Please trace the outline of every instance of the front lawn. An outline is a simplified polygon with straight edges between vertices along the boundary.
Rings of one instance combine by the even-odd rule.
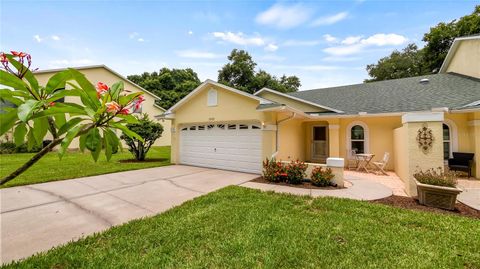
[[[135,221],[60,247],[10,266],[21,268],[241,268],[263,267],[270,268],[475,268],[480,267],[480,223],[477,219],[408,210],[366,202],[334,198],[314,198],[262,192],[240,187],[229,187],[185,203],[167,212],[153,217]]]
[[[152,162],[134,162],[120,163],[119,160],[125,160],[133,158],[132,154],[126,149],[122,152],[113,155],[111,160],[107,162],[104,154],[101,154],[99,160],[95,163],[89,153],[73,152],[66,153],[60,162],[56,152],[50,152],[24,173],[1,187],[8,187],[74,178],[131,170],[162,166],[170,164],[170,147],[152,147],[148,153],[147,159],[158,159]],[[35,154],[23,153],[21,154],[4,154],[0,155],[0,177],[4,177],[19,167]]]

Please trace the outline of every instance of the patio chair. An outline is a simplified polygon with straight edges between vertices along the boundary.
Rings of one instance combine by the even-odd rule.
[[[474,154],[475,153],[472,153],[452,152],[453,158],[448,159],[448,166],[450,170],[455,171],[463,171],[468,173],[468,177],[471,177],[471,172],[473,164]]]
[[[385,152],[383,157],[381,161],[377,162],[372,162],[372,163],[377,169],[378,172],[379,170],[382,174],[387,175],[388,175],[384,170],[389,160],[390,154],[389,152]]]
[[[359,161],[356,155],[357,154],[355,149],[351,150],[347,150],[347,167],[350,171],[353,163],[353,168],[356,169],[357,169]]]

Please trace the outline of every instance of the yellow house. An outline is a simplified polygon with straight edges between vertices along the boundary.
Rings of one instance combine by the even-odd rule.
[[[94,65],[74,68],[84,74],[89,81],[95,84],[98,82],[103,82],[110,86],[119,81],[123,81],[126,89],[135,92],[144,92],[145,101],[142,107],[142,113],[146,113],[153,119],[155,115],[166,112],[164,111],[166,110],[159,106],[154,101],[160,99],[159,97],[139,86],[108,67],[104,65]],[[159,146],[166,146],[171,144],[171,122],[167,120],[161,120],[161,123],[164,129],[162,137],[157,140],[154,145]],[[65,70],[66,69],[53,69],[49,70],[41,70],[34,72],[35,76],[41,85],[45,85],[52,76],[58,72]],[[79,103],[80,102],[79,98],[71,97],[66,97],[65,102]],[[70,148],[78,148],[79,146],[78,138],[71,143]]]
[[[387,169],[395,171],[405,182],[409,193],[414,194],[412,175],[417,170],[444,166],[445,160],[451,157],[453,152],[475,152],[473,175],[480,178],[480,36],[455,39],[443,66],[438,74],[362,84],[289,93],[285,94],[265,88],[252,95],[210,80],[206,81],[158,118],[172,120],[172,162],[176,163],[256,173],[261,173],[263,159],[273,157],[284,160],[291,159],[322,163],[329,157],[341,157],[349,160],[352,151],[374,154],[374,162],[383,159],[385,153],[389,153]],[[433,134],[426,143],[418,134],[424,128]],[[419,143],[427,144],[426,148],[422,148]]]

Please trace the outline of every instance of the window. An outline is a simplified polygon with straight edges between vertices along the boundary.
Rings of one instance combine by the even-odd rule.
[[[203,125],[199,125],[198,128],[198,130],[205,130],[205,126]]]
[[[185,127],[186,128],[182,128],[181,131],[187,131],[189,129]]]
[[[192,130],[196,130],[196,126],[192,126],[188,129]]]
[[[239,124],[239,129],[248,129],[248,125],[243,124]]]
[[[443,146],[444,158],[445,160],[449,159],[449,158],[451,154],[451,134],[449,126],[447,124],[443,124]]]
[[[256,125],[252,125],[252,129],[260,129],[262,128]]]
[[[214,128],[215,125],[207,125],[207,129],[209,130],[213,128]]]
[[[217,90],[213,89],[211,89],[208,91],[207,102],[207,106],[217,106]]]
[[[351,123],[347,128],[347,149],[349,153],[354,150],[358,153],[368,153],[369,151],[368,142],[369,144],[368,137],[368,129],[367,125],[360,121],[356,121]]]
[[[231,130],[235,130],[236,128],[236,124],[228,124],[228,129]]]
[[[225,125],[223,124],[219,124],[218,123],[217,128],[221,129],[225,129]]]

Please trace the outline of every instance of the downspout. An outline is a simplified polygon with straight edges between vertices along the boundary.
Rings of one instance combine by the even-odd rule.
[[[275,151],[271,156],[271,158],[275,158],[278,153],[279,147],[278,136],[279,138],[279,124],[286,121],[290,120],[296,116],[296,113],[294,112],[292,112],[292,115],[286,118],[276,122],[276,140]]]

